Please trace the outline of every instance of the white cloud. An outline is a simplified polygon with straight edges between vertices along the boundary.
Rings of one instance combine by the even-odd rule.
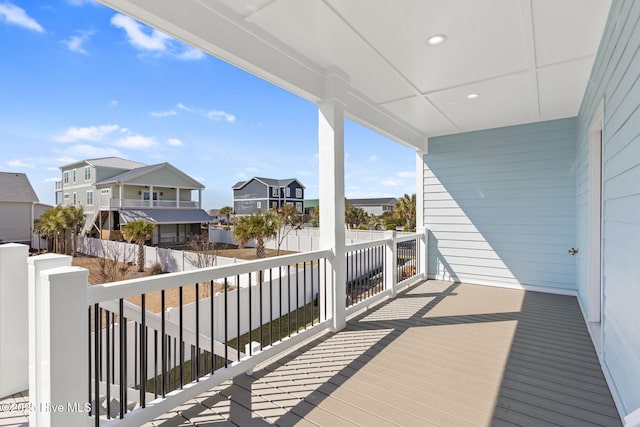
[[[13,168],[26,168],[33,169],[35,166],[31,163],[27,163],[17,159],[14,160],[6,161],[5,164]]]
[[[396,176],[402,178],[415,178],[415,171],[402,171],[404,172],[400,172],[396,173]]]
[[[59,168],[55,167],[47,167],[46,170],[49,171],[59,171]]]
[[[113,156],[122,157],[123,155],[120,151],[111,147],[98,147],[86,144],[75,144],[65,149],[62,157],[58,158],[57,160],[64,164],[72,163],[78,159],[85,159],[107,157]]]
[[[205,55],[203,52],[195,48],[188,46],[186,46],[184,51],[181,52],[176,55],[176,58],[183,60],[198,60],[202,59]]]
[[[141,149],[150,148],[156,145],[155,138],[141,135],[130,135],[115,142],[115,145],[121,147],[135,149]]]
[[[62,164],[68,164],[73,163],[77,161],[77,159],[73,157],[67,155],[63,155],[63,156],[56,158],[56,161]]]
[[[112,25],[125,31],[129,42],[134,48],[146,52],[152,52],[159,56],[168,56],[180,60],[199,60],[205,57],[204,53],[197,49],[180,42],[161,32],[144,25],[129,17],[121,14],[117,14],[112,17],[111,22]]]
[[[192,109],[181,103],[177,103],[179,104],[176,104],[177,108],[181,109],[185,111],[192,111]]]
[[[225,120],[229,123],[234,123],[236,118],[235,117],[235,116],[224,111],[220,110],[211,110],[207,112],[207,116],[211,119],[215,121]]]
[[[47,178],[43,181],[48,182],[55,182],[59,180],[61,178],[57,177],[53,177],[55,178]]]
[[[103,125],[99,126],[77,127],[69,127],[64,134],[53,136],[53,140],[60,142],[67,142],[88,141],[97,142],[103,140],[104,137],[120,129],[119,125]]]
[[[387,179],[387,180],[380,181],[382,185],[385,186],[393,187],[401,185],[396,181],[391,179]]]
[[[204,182],[205,180],[205,178],[203,177],[194,177],[194,179],[200,182]]]
[[[95,0],[68,0],[68,3],[73,6],[82,6],[86,4],[96,4]]]
[[[170,39],[170,37],[154,29],[150,29],[150,35],[144,32],[145,27],[130,17],[120,14],[115,14],[111,20],[111,24],[116,27],[124,30],[127,34],[128,40],[133,47],[137,49],[149,51],[165,51],[167,48],[167,43]]]
[[[168,144],[172,146],[182,146],[183,144],[183,142],[179,139],[175,138],[171,138],[168,140]]]
[[[118,100],[111,100],[109,105],[112,107],[114,107],[118,106],[119,103]]]
[[[163,111],[151,112],[150,114],[154,117],[166,117],[178,115],[177,114],[175,110],[170,110],[168,111]]]
[[[370,161],[377,161],[379,158],[379,156],[375,155],[371,155],[369,158]]]
[[[78,31],[78,35],[73,35],[68,39],[61,41],[66,44],[69,50],[75,52],[87,55],[88,53],[84,47],[84,44],[88,42],[92,35],[93,35],[97,32],[94,30],[90,30],[86,31]]]
[[[44,28],[34,19],[29,16],[24,9],[21,8],[10,3],[0,4],[0,18],[7,23],[16,25],[37,32],[44,32]]]

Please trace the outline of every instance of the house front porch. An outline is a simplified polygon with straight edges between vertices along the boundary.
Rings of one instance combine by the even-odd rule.
[[[484,286],[430,280],[419,284],[367,312],[355,316],[349,320],[345,329],[335,334],[328,333],[307,343],[287,354],[257,367],[252,375],[241,375],[168,412],[147,425],[295,425],[536,425],[615,426],[621,423],[575,297]]]

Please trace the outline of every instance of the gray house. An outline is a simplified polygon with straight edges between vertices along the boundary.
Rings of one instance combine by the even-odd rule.
[[[293,204],[299,212],[303,212],[304,190],[304,185],[294,178],[288,179],[275,179],[254,177],[246,181],[241,181],[237,183],[232,187],[234,195],[233,199],[234,215],[247,215],[259,212],[265,212],[273,208],[278,208],[286,204]]]
[[[187,242],[190,236],[202,233],[202,225],[211,221],[210,217],[201,207],[201,193],[205,186],[168,163],[149,165],[115,157],[108,157],[77,162],[62,167],[62,180],[56,187],[56,200],[62,200],[62,205],[82,206],[86,217],[83,233],[98,236],[104,239],[121,240],[120,226],[127,222],[142,219],[153,222],[156,226],[152,240],[152,244],[181,244]],[[197,193],[195,200],[192,193]]]
[[[25,173],[0,172],[0,243],[6,243],[10,242],[17,243],[30,244],[35,248],[38,242],[32,243],[33,237],[32,233],[34,220],[40,217],[44,211],[50,207],[49,205],[41,204],[28,178]]]
[[[393,212],[397,199],[393,197],[387,197],[385,198],[369,198],[353,199],[349,199],[346,201],[356,207],[363,209],[367,214],[376,215],[376,216],[381,215],[385,212]]]

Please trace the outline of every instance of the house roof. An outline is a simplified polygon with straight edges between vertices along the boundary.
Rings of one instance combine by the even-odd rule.
[[[179,175],[193,184],[193,189],[201,189],[205,188],[203,184],[166,162],[159,164],[144,166],[133,169],[103,180],[96,182],[96,185],[115,184],[130,182],[142,176],[161,169],[166,168]]]
[[[61,167],[63,169],[78,164],[85,163],[91,166],[125,170],[129,170],[146,166],[144,163],[142,163],[118,157],[105,157],[101,158],[89,159],[68,164]]]
[[[395,205],[398,199],[391,197],[386,198],[370,198],[352,199],[348,199],[347,202],[355,206],[370,206],[391,205]]]
[[[300,2],[285,0],[241,0],[158,2],[139,0],[102,0],[103,3],[308,100],[314,103],[329,99],[340,100],[347,117],[403,144],[425,151],[427,137],[575,116],[578,112],[611,4],[610,0],[515,1],[511,0],[432,0],[395,2],[378,0],[311,0]],[[426,43],[429,36],[446,35],[444,43],[434,46]],[[467,99],[470,94],[480,95],[474,99]]]
[[[306,188],[300,181],[295,178],[281,179],[275,179],[259,177],[254,177],[250,179],[245,181],[239,181],[231,188],[235,190],[240,189],[253,180],[256,180],[267,186],[276,187],[285,187],[291,184],[291,183],[296,182],[303,188]]]
[[[0,202],[18,202],[35,203],[39,201],[39,200],[25,173],[4,172],[0,172]]]
[[[144,220],[158,224],[194,223],[200,223],[211,222],[212,218],[203,210],[199,209],[123,209],[119,211],[121,223],[125,223],[137,220]]]

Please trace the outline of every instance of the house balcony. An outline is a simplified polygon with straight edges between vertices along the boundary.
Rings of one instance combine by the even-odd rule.
[[[99,206],[100,210],[116,210],[124,208],[149,208],[172,209],[200,209],[200,202],[191,200],[153,200],[131,199],[101,198]]]
[[[399,237],[390,232],[385,239],[345,246],[345,279],[333,281],[331,271],[336,261],[328,249],[199,270],[88,287],[86,270],[70,267],[70,257],[51,255],[29,258],[29,277],[41,279],[29,285],[31,298],[50,308],[49,312],[30,310],[29,323],[38,333],[31,335],[30,356],[40,368],[30,373],[31,398],[20,392],[1,402],[18,410],[0,412],[0,425],[19,425],[31,421],[63,425],[136,425],[232,423],[236,425],[498,425],[622,425],[575,297],[426,279],[426,232]],[[38,410],[49,403],[89,402],[86,412]],[[15,248],[0,249],[0,261],[17,265]],[[342,313],[347,318],[346,327],[336,332],[334,319]],[[9,277],[27,277],[13,272]]]

